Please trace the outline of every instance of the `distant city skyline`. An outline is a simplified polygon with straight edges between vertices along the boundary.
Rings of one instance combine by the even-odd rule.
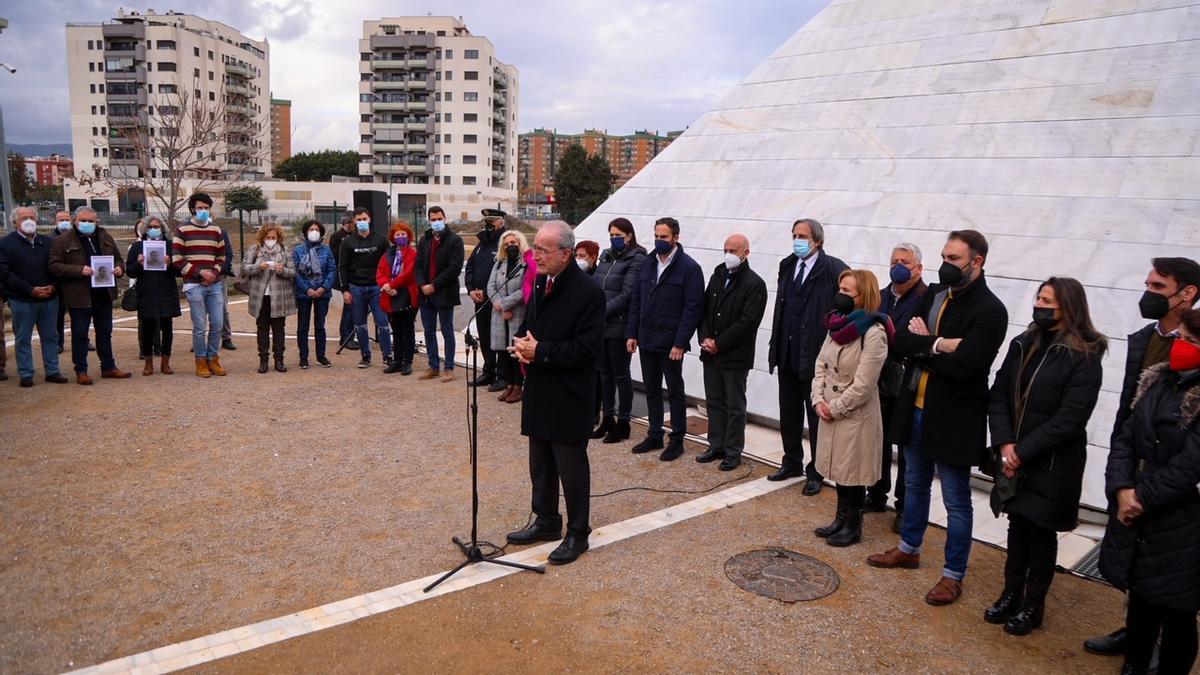
[[[271,47],[271,94],[292,101],[293,152],[354,148],[358,146],[357,79],[357,43],[363,18],[432,12],[460,15],[473,32],[487,36],[495,45],[497,56],[521,69],[524,97],[517,128],[523,132],[540,127],[566,130],[607,129],[613,133],[681,129],[689,125],[826,4],[828,0],[754,0],[737,4],[713,0],[684,3],[664,2],[489,3],[467,0],[452,7],[427,7],[371,1],[328,4],[305,0],[216,0],[206,3],[178,0],[166,9],[198,14],[225,23],[252,38],[269,40]],[[67,91],[65,23],[109,21],[122,5],[90,0],[79,2],[15,3],[3,11],[11,25],[0,38],[0,60],[17,67],[17,75],[3,74],[6,139],[13,144],[67,143],[71,137]],[[125,6],[141,12],[149,7]]]

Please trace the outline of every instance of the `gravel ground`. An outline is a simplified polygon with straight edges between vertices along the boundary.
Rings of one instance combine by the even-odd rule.
[[[136,372],[131,381],[98,380],[94,387],[43,384],[23,391],[13,379],[0,385],[4,442],[0,454],[0,575],[4,611],[0,613],[0,672],[47,673],[91,664],[319,605],[449,569],[461,560],[449,536],[469,534],[469,490],[463,378],[450,385],[382,374],[378,357],[372,370],[356,370],[357,354],[334,356],[334,368],[300,371],[289,340],[289,373],[258,375],[252,337],[237,337],[238,351],[221,353],[231,376],[202,381],[191,374],[188,335],[176,334],[174,376],[141,376],[133,320],[115,334],[118,365]],[[526,523],[529,493],[525,441],[518,433],[519,408],[481,395],[481,538],[501,542],[505,532]],[[636,484],[673,488],[707,488],[730,476],[693,462],[694,446],[683,460],[668,464],[627,453],[631,443],[592,447],[593,493]],[[593,501],[593,524],[611,523],[687,500],[690,496],[634,491]],[[235,331],[254,332],[244,304],[231,306]],[[616,584],[637,569],[634,557],[607,583]],[[176,321],[177,331],[190,327],[185,317]],[[336,332],[336,308],[327,325]],[[60,362],[70,372],[69,352]]]
[[[801,497],[797,488],[787,489],[590,552],[573,565],[550,569],[545,576],[518,575],[202,666],[202,673],[289,672],[825,672],[1116,673],[1121,660],[1084,653],[1081,644],[1085,638],[1122,624],[1123,596],[1105,585],[1059,574],[1050,593],[1045,628],[1020,639],[982,621],[982,613],[1002,587],[1003,552],[977,544],[963,597],[954,605],[938,608],[923,603],[923,595],[940,574],[944,531],[931,527],[924,565],[920,570],[876,570],[865,565],[865,556],[894,545],[889,515],[869,515],[863,544],[836,550],[817,540],[810,529],[827,521],[835,498],[828,489],[816,498]],[[781,546],[812,555],[832,565],[841,577],[841,588],[822,600],[787,604],[742,591],[724,577],[724,562],[735,553],[766,546]]]

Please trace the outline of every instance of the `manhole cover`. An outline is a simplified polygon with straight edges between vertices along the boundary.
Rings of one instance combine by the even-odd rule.
[[[809,601],[827,596],[838,588],[840,580],[836,572],[828,565],[812,557],[784,549],[773,548],[748,551],[731,557],[725,564],[725,572],[728,578],[742,589],[785,602]]]

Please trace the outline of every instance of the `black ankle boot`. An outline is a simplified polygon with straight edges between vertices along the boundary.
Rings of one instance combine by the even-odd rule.
[[[282,355],[277,355],[274,359],[274,369],[278,372],[287,372],[287,368]]]
[[[260,356],[260,363],[257,372],[261,374],[267,373],[269,369],[269,360],[267,356]]]
[[[591,433],[591,438],[594,439],[604,438],[607,434],[616,424],[616,419],[610,416],[605,416],[598,427]]]
[[[1005,590],[997,601],[985,610],[984,618],[987,623],[994,624],[1005,624],[1011,616],[1019,610],[1023,602],[1023,593],[1020,591],[1013,591]]]
[[[839,492],[837,498],[837,504],[835,518],[829,525],[815,529],[814,531],[817,536],[823,538],[827,538],[840,531],[844,527],[846,519],[847,499]]]
[[[617,443],[628,439],[630,435],[630,422],[627,420],[618,420],[603,438],[603,443]]]
[[[862,538],[862,517],[863,513],[861,507],[855,506],[848,506],[846,510],[845,523],[841,529],[827,538],[826,543],[831,546],[844,547],[859,543]]]
[[[1020,636],[1027,635],[1037,628],[1042,626],[1044,615],[1044,602],[1028,603],[1022,606],[1020,610],[1011,616],[1004,625],[1004,631],[1011,635]]]

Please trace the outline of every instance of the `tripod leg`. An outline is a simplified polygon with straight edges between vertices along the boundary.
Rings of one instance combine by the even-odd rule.
[[[447,579],[460,571],[473,562],[470,560],[464,560],[463,562],[423,589],[423,593],[428,593],[434,588],[442,583]]]
[[[543,575],[545,572],[545,566],[531,566],[519,563],[508,561],[501,559],[486,559],[482,562],[485,562],[538,573]]]

